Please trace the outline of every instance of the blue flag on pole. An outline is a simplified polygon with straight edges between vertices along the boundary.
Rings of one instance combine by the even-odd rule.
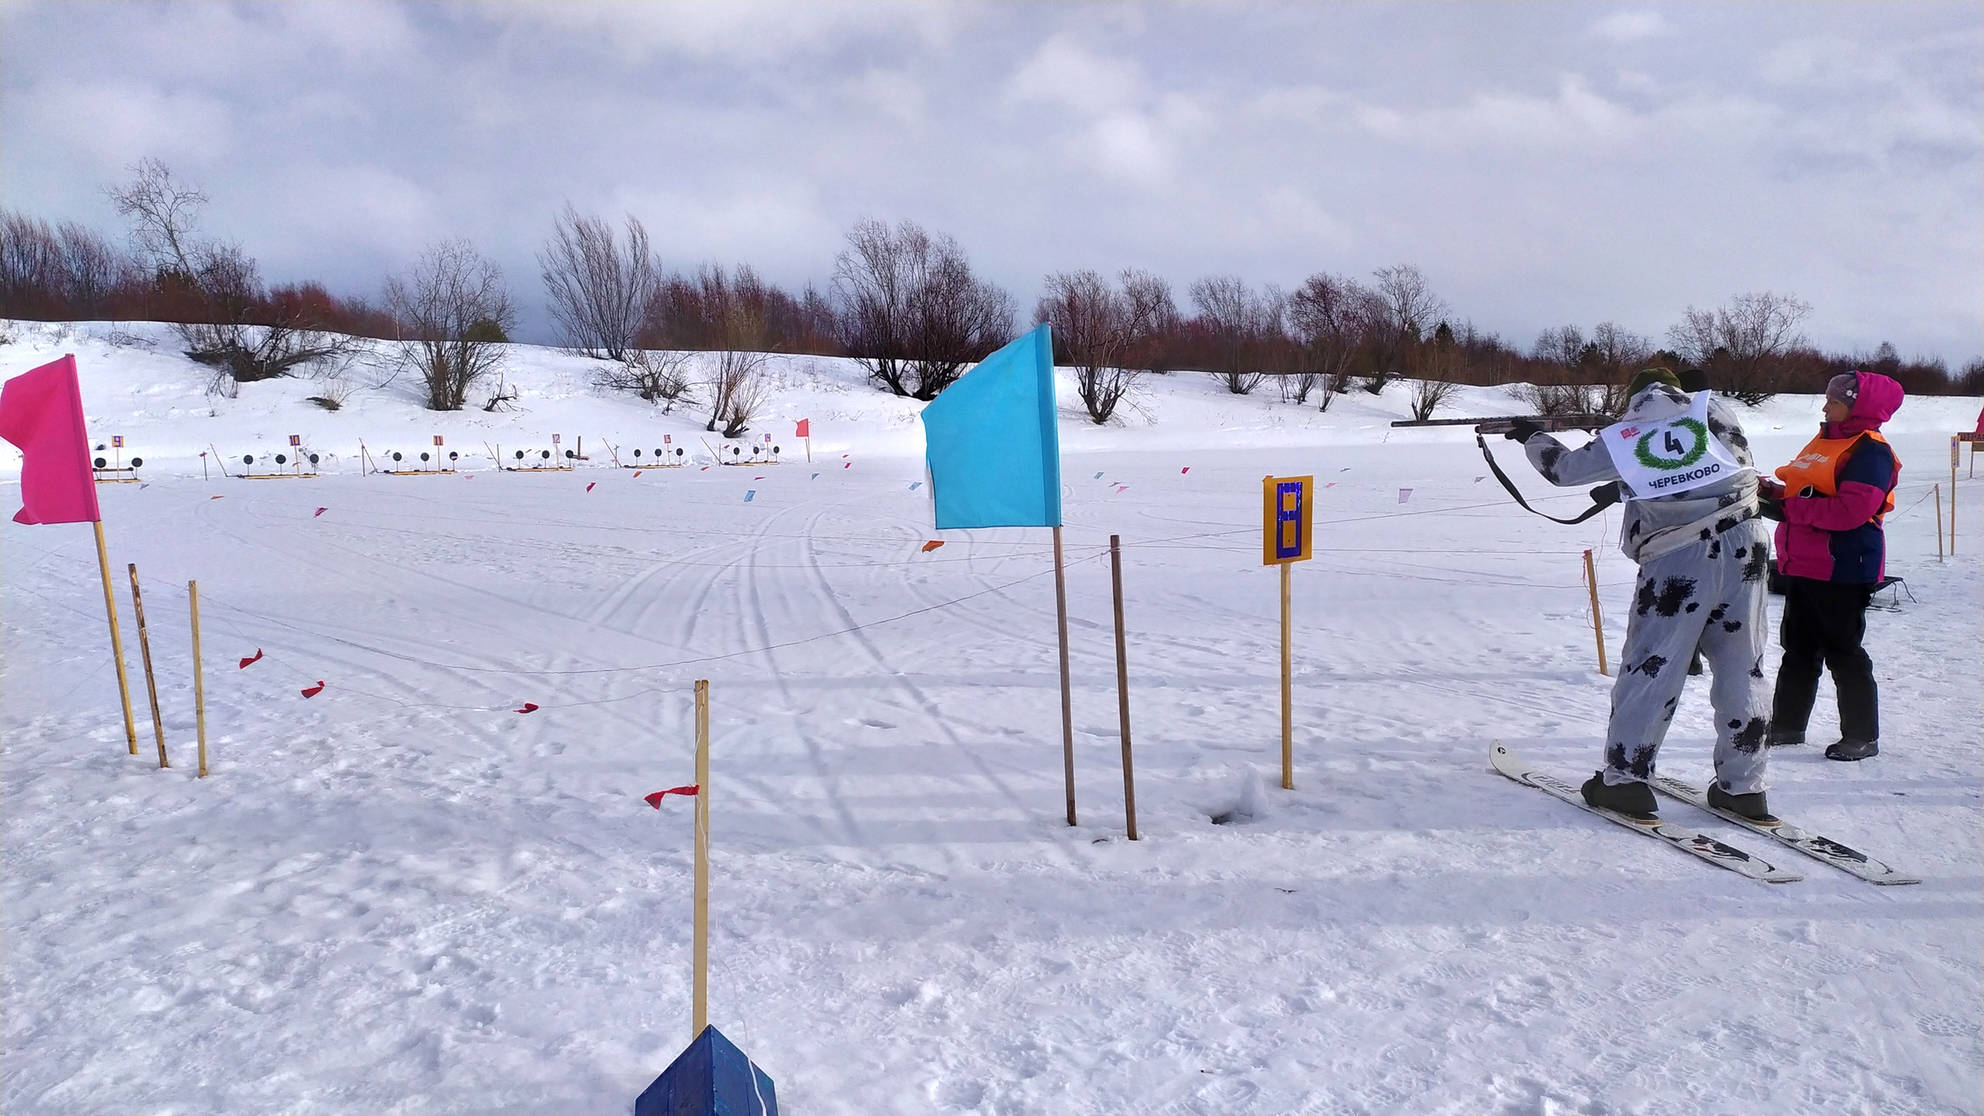
[[[937,529],[1012,526],[1060,526],[1061,520],[1058,433],[1049,327],[1044,323],[981,361],[924,408],[922,417],[926,433],[926,451]]]

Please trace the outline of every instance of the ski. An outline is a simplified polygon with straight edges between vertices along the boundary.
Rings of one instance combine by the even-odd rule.
[[[1706,834],[1662,820],[1642,821],[1585,803],[1578,787],[1547,773],[1530,767],[1498,741],[1492,746],[1491,759],[1496,771],[1514,781],[1533,787],[1586,811],[1638,832],[1659,839],[1680,850],[1746,877],[1768,883],[1787,883],[1801,880],[1803,876],[1776,867],[1740,849],[1722,842]]]
[[[1920,879],[1903,874],[1890,866],[1838,841],[1781,822],[1773,827],[1709,805],[1704,790],[1672,778],[1661,776],[1652,780],[1655,789],[1674,798],[1687,802],[1723,819],[1774,839],[1780,843],[1876,885],[1903,885],[1921,883]]]

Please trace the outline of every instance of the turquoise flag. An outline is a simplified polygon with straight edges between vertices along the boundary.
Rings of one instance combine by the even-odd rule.
[[[926,432],[926,452],[938,529],[1013,526],[1057,526],[1061,525],[1059,456],[1051,339],[1048,325],[1044,323],[983,360],[926,406],[922,416]]]

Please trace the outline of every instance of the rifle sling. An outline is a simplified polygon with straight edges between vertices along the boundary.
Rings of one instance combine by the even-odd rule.
[[[1520,507],[1529,512],[1563,525],[1575,525],[1583,522],[1603,511],[1611,505],[1594,501],[1593,506],[1574,518],[1564,519],[1548,515],[1532,507],[1499,466],[1490,451],[1483,436],[1477,433],[1477,443],[1493,475]]]

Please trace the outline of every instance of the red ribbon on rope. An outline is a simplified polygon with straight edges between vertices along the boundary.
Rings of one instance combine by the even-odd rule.
[[[671,788],[646,795],[644,799],[650,806],[657,810],[661,809],[661,800],[668,795],[680,795],[694,798],[699,792],[699,785],[689,785]]]

